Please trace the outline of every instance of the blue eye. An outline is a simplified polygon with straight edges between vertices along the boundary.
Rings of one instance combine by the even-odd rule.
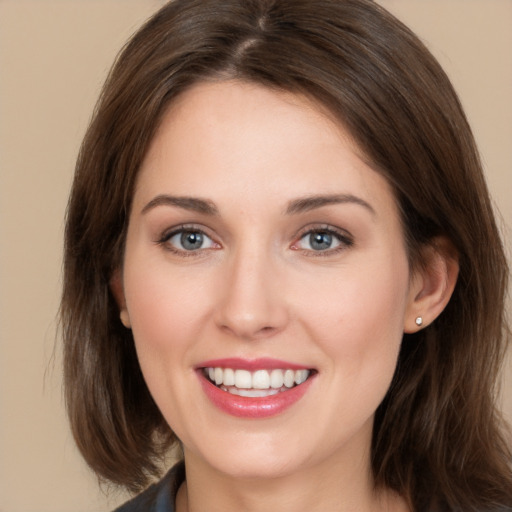
[[[164,242],[176,250],[189,252],[212,248],[216,246],[212,239],[200,230],[192,229],[180,229],[165,237]]]
[[[343,235],[330,229],[315,229],[307,232],[294,244],[292,248],[316,252],[329,252],[351,246],[354,242],[347,235]]]
[[[326,250],[333,248],[333,244],[339,243],[339,241],[335,240],[332,234],[325,232],[316,232],[308,234],[306,238],[310,249],[317,251]]]

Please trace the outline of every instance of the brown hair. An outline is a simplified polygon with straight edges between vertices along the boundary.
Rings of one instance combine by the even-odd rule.
[[[512,458],[495,405],[496,381],[509,337],[504,318],[504,298],[507,286],[507,265],[471,131],[454,90],[440,66],[413,33],[381,7],[366,0],[177,0],[168,3],[137,32],[121,53],[105,85],[80,152],[68,210],[65,240],[64,287],[61,310],[64,337],[66,402],[75,439],[87,463],[102,477],[136,491],[157,474],[158,460],[176,440],[148,392],[138,364],[131,332],[123,327],[109,285],[113,272],[120,266],[134,186],[139,168],[166,107],[184,90],[201,80],[234,78],[305,95],[326,107],[350,132],[370,164],[392,184],[399,205],[412,265],[421,262],[421,250],[439,235],[447,236],[459,254],[460,274],[453,296],[440,318],[417,334],[404,336],[395,377],[388,394],[376,413],[371,460],[376,485],[390,487],[404,496],[415,511],[434,504],[438,510],[489,510],[494,506],[512,506]]]

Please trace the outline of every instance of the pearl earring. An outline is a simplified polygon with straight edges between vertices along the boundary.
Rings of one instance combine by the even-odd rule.
[[[421,327],[423,324],[423,318],[420,316],[418,316],[415,320],[416,325],[419,327]]]

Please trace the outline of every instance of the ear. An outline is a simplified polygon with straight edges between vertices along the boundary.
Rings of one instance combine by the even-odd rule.
[[[459,270],[458,254],[453,245],[446,237],[439,237],[423,249],[422,261],[411,277],[407,308],[404,323],[404,332],[413,333],[430,324],[441,314],[450,299],[456,284]]]
[[[126,305],[124,290],[122,279],[122,273],[120,269],[116,269],[113,274],[109,282],[110,289],[119,308],[120,312],[120,319],[123,325],[127,328],[131,328],[131,324],[130,319]]]

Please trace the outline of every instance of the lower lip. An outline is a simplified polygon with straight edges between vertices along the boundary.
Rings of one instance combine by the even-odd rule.
[[[245,397],[232,394],[222,390],[212,383],[204,376],[200,369],[198,373],[201,384],[205,393],[213,404],[223,411],[233,416],[248,418],[265,418],[277,415],[283,412],[301,399],[309,388],[314,376],[310,376],[305,382],[290,389],[267,397]]]

